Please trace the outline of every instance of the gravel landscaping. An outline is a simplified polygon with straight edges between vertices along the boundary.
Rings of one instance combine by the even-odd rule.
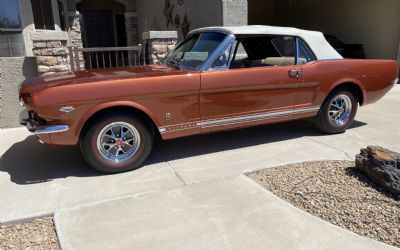
[[[0,250],[13,249],[47,249],[60,249],[53,222],[52,218],[41,218],[28,222],[14,225],[0,226]]]
[[[368,237],[395,246],[400,247],[400,197],[396,197],[387,193],[384,189],[374,184],[364,175],[355,169],[355,163],[351,161],[323,161],[321,162],[310,162],[288,165],[270,169],[260,170],[247,175],[251,178],[279,197],[284,199],[296,206],[335,225],[348,229],[360,235]]]

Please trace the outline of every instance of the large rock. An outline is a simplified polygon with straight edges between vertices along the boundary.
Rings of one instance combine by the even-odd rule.
[[[370,146],[365,149],[361,149],[360,154],[356,155],[356,168],[368,176],[371,180],[385,188],[390,192],[396,195],[400,195],[400,154],[377,146]]]

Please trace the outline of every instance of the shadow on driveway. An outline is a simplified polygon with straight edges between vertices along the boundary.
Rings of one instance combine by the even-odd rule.
[[[79,147],[55,147],[42,144],[39,143],[35,136],[29,136],[23,141],[16,143],[4,153],[0,160],[0,171],[7,172],[10,176],[11,181],[17,184],[31,184],[45,182],[60,178],[64,178],[72,176],[81,177],[94,176],[99,175],[96,171],[92,170],[85,162],[83,158],[81,157]]]
[[[8,173],[12,182],[22,185],[32,184],[46,182],[61,178],[72,177],[84,177],[97,176],[102,175],[89,167],[81,156],[79,147],[56,147],[40,144],[34,136],[29,136],[24,141],[16,143],[7,150],[0,159],[0,171]],[[188,137],[167,141],[156,141],[155,146],[167,160],[173,160],[206,154],[253,146],[303,137],[306,136],[316,136],[323,135],[311,124],[304,121],[293,122],[249,128],[227,132]],[[151,164],[158,163],[163,160],[158,157],[150,157],[146,164]],[[366,125],[366,123],[355,121],[350,129]],[[167,156],[164,152],[169,152]]]
[[[327,136],[322,133],[310,122],[303,120],[290,122],[261,126],[238,130],[201,135],[176,139],[168,141],[161,141],[156,143],[156,147],[163,155],[168,160],[175,160],[194,156],[220,152],[270,143],[283,141],[310,136]],[[352,125],[348,130],[367,125],[366,123],[358,121],[354,121]]]

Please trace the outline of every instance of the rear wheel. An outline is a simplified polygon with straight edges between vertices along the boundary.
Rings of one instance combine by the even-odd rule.
[[[322,106],[315,120],[317,127],[323,132],[329,134],[335,134],[344,132],[351,125],[354,120],[358,107],[358,103],[353,93],[347,90],[337,90],[328,96],[328,97]]]
[[[139,118],[130,116],[129,114],[116,114],[114,115],[105,115],[92,124],[86,132],[82,135],[80,143],[82,155],[90,166],[99,171],[106,173],[115,173],[127,171],[139,168],[147,158],[152,150],[153,142],[153,137],[147,125]]]

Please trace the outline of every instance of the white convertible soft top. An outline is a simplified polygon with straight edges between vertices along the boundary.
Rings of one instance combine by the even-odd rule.
[[[269,26],[253,25],[250,26],[236,26],[214,27],[209,27],[197,29],[190,32],[190,34],[201,32],[214,31],[229,33],[235,35],[279,35],[296,36],[300,37],[309,45],[311,49],[314,53],[318,60],[344,59],[326,40],[322,32],[304,30],[295,28],[287,27]]]

